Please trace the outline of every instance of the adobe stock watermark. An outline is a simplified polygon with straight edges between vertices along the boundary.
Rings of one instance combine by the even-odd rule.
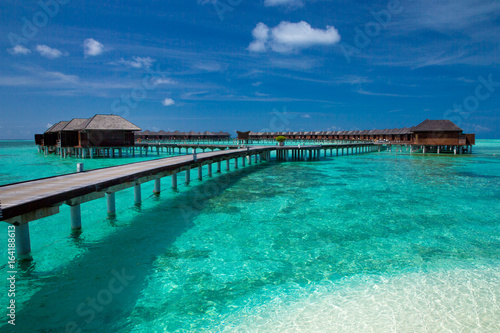
[[[206,3],[210,1],[213,5],[216,12],[220,20],[220,21],[224,21],[224,17],[227,12],[233,12],[236,7],[240,5],[243,1],[244,0],[209,0],[204,2]]]
[[[161,71],[160,64],[157,64],[156,68],[152,71],[149,67],[147,70],[147,75],[142,79],[141,84],[131,89],[130,92],[121,95],[121,97],[114,100],[111,104],[111,110],[113,114],[121,116],[125,119],[130,113],[131,109],[134,109],[138,107],[139,103],[146,99],[148,97],[148,93],[156,90],[159,84],[159,79],[161,79]]]
[[[23,17],[21,18],[22,24],[21,33],[17,34],[13,32],[8,33],[7,37],[13,48],[14,46],[25,44],[36,37],[40,29],[44,28],[50,21],[53,18],[60,12],[60,6],[68,4],[71,0],[41,0],[37,2],[40,10],[36,11],[30,19]]]
[[[287,108],[284,106],[282,111],[278,111],[277,109],[272,109],[274,110],[270,113],[274,116],[270,120],[269,124],[269,128],[264,128],[259,131],[262,132],[279,132],[290,131],[290,121],[296,118],[296,114],[294,114],[287,112]]]
[[[114,268],[111,272],[113,276],[109,281],[107,287],[102,289],[97,292],[96,296],[92,298],[88,298],[85,302],[81,302],[76,309],[76,313],[79,317],[84,319],[84,325],[81,327],[74,321],[66,323],[65,332],[70,333],[78,333],[82,332],[82,328],[96,319],[96,313],[102,312],[105,308],[107,306],[113,302],[114,296],[119,294],[124,291],[131,281],[135,279],[135,276],[129,275],[126,273],[124,268],[122,268],[121,273],[117,272]]]
[[[452,108],[445,111],[443,115],[444,119],[447,119],[453,122],[458,126],[460,126],[464,120],[468,119],[472,113],[478,110],[480,106],[480,102],[484,101],[490,98],[492,94],[496,91],[496,87],[500,87],[500,82],[493,81],[492,74],[489,74],[487,78],[480,76],[477,78],[478,82],[475,89],[474,88],[474,93],[464,98],[461,104],[455,103]]]
[[[7,273],[8,275],[7,280],[9,284],[9,288],[7,294],[9,301],[7,308],[7,315],[9,324],[15,326],[16,316],[16,277],[17,271],[15,271],[16,258],[15,257],[16,253],[15,246],[15,227],[12,225],[8,225],[8,269]]]
[[[344,42],[340,42],[339,46],[348,64],[352,61],[351,56],[361,54],[362,50],[369,46],[374,38],[378,37],[384,29],[387,29],[388,25],[393,21],[393,17],[403,12],[404,8],[399,0],[390,0],[387,4],[386,9],[376,12],[370,9],[370,14],[374,19],[365,24],[363,29],[357,26],[354,27],[355,34],[353,42],[354,45]]]

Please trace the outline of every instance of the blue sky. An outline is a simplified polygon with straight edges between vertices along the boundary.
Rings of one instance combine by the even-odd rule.
[[[450,119],[469,132],[475,132],[478,138],[500,138],[500,72],[498,67],[500,32],[500,2],[477,0],[328,1],[324,0],[274,0],[88,1],[63,0],[21,1],[6,0],[1,2],[0,53],[0,139],[31,138],[57,121],[91,116],[97,113],[122,115],[140,127],[148,130],[219,131],[251,130],[256,131],[381,129],[416,125],[426,119]]]

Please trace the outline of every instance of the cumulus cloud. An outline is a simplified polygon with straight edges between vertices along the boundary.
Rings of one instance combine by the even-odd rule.
[[[137,68],[147,68],[151,67],[151,66],[155,60],[149,57],[133,57],[133,60],[124,60],[123,58],[117,63],[122,64],[130,67]]]
[[[263,23],[261,22],[257,24],[257,26],[253,29],[252,34],[253,38],[254,36],[254,41],[252,41],[248,47],[249,50],[253,52],[265,52],[266,50],[266,44],[269,38],[269,33],[270,29]]]
[[[276,52],[283,53],[291,52],[318,45],[332,45],[337,44],[340,40],[340,36],[337,29],[332,26],[326,26],[326,29],[320,29],[312,28],[307,22],[303,21],[297,23],[293,23],[286,21],[282,21],[279,25],[271,29],[261,22],[259,22],[252,32],[254,39],[248,46],[248,50],[252,52],[264,52],[270,49]]]
[[[89,56],[96,56],[101,54],[104,52],[104,48],[103,44],[91,38],[87,38],[89,39],[85,39],[83,44],[84,50],[84,54],[86,57]]]
[[[50,59],[53,59],[58,58],[64,54],[60,51],[60,50],[48,47],[47,45],[37,45],[36,47],[36,51],[40,53],[40,55],[41,55]]]
[[[169,98],[165,98],[162,102],[163,105],[166,106],[170,106],[175,104],[175,101],[173,99]]]
[[[26,55],[32,52],[27,48],[21,45],[16,45],[16,46],[10,49],[8,49],[8,52],[15,55],[19,54]]]
[[[276,6],[298,7],[302,7],[304,4],[302,0],[265,0],[264,3],[264,5],[269,7]]]

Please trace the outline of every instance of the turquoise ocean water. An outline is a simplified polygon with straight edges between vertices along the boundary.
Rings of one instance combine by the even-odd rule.
[[[82,205],[83,234],[77,236],[70,233],[69,208],[63,205],[59,214],[30,223],[33,261],[28,267],[19,267],[16,285],[17,316],[15,331],[7,322],[7,316],[0,324],[0,332],[144,332],[199,331],[222,332],[288,331],[307,332],[500,332],[500,140],[479,141],[472,155],[414,155],[387,152],[328,158],[313,162],[261,163],[198,181],[193,173],[190,186],[180,185],[178,191],[170,190],[168,177],[162,181],[163,191],[159,197],[152,194],[153,184],[143,184],[143,205],[134,207],[132,189],[117,193],[117,217],[107,218],[105,198]],[[0,184],[74,172],[77,160],[39,155],[33,142],[3,141],[0,145]],[[0,266],[4,288],[0,300],[6,315],[7,297],[7,228],[6,224],[0,228],[0,244],[4,244],[4,259]],[[90,169],[142,160],[140,159],[85,159],[85,168]]]

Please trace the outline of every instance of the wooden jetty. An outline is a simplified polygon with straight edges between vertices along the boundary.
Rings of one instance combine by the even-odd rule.
[[[328,151],[332,152],[336,149],[336,156],[347,154],[365,153],[375,151],[380,151],[381,147],[368,142],[361,144],[326,145],[304,146],[262,146],[228,149],[197,154],[194,149],[191,155],[178,156],[128,164],[66,175],[45,178],[0,186],[1,215],[0,220],[15,226],[16,252],[19,259],[28,258],[31,251],[29,229],[29,222],[59,213],[59,207],[63,204],[70,205],[71,228],[78,231],[82,228],[80,204],[106,197],[108,214],[115,215],[115,193],[128,188],[134,187],[134,204],[141,204],[141,184],[154,180],[154,193],[161,193],[161,179],[171,175],[171,188],[177,188],[178,174],[184,171],[185,183],[190,184],[190,170],[198,168],[198,179],[201,180],[203,175],[203,167],[206,167],[208,175],[212,177],[212,165],[216,164],[217,172],[221,172],[222,162],[226,160],[226,171],[230,171],[230,161],[233,160],[234,168],[238,168],[240,158],[242,167],[249,164],[270,160],[272,151],[276,153],[276,159],[280,161],[291,160],[316,160],[320,158],[322,149],[326,157]],[[227,145],[219,148],[229,148]]]

